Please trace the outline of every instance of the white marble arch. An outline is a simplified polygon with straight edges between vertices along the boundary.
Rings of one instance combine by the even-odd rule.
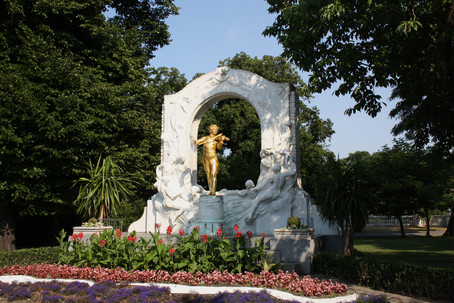
[[[161,162],[156,169],[157,180],[155,185],[158,191],[148,202],[142,218],[132,224],[128,229],[143,232],[155,231],[155,223],[163,227],[174,226],[174,234],[180,229],[187,229],[199,225],[199,196],[207,192],[197,183],[197,149],[193,142],[197,137],[199,125],[202,117],[213,104],[228,98],[240,98],[248,101],[257,112],[261,126],[261,152],[260,175],[256,186],[248,189],[233,189],[221,190],[218,194],[224,196],[225,225],[238,224],[242,229],[273,234],[275,229],[284,227],[288,216],[295,215],[310,220],[311,214],[316,213],[316,209],[310,205],[308,196],[302,189],[299,174],[298,97],[294,87],[287,83],[273,83],[258,75],[247,71],[219,67],[214,71],[203,75],[189,83],[185,88],[174,94],[165,96],[163,104]],[[272,188],[273,181],[280,180],[278,188]],[[318,217],[312,222],[321,222]],[[271,192],[275,193],[270,197]]]

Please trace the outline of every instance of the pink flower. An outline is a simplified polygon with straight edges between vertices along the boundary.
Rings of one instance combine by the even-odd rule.
[[[236,223],[234,226],[234,230],[236,231],[240,228],[239,227]]]
[[[169,251],[169,253],[173,254],[175,252],[175,248],[173,246]]]
[[[105,241],[107,240],[101,240],[100,242],[100,246],[103,248],[107,242]]]
[[[167,234],[170,235],[172,233],[173,229],[171,226],[168,226],[167,230]]]
[[[241,231],[237,231],[235,238],[236,236],[236,238],[240,238],[242,234]]]
[[[122,233],[120,229],[117,229],[116,232],[116,237],[119,238],[122,236]]]
[[[205,234],[203,235],[202,236],[202,241],[205,242],[208,240],[208,236]]]
[[[179,229],[179,233],[182,237],[185,233],[183,229],[181,229],[180,231]]]
[[[252,236],[252,232],[251,231],[247,231],[246,233],[249,238],[253,237]]]

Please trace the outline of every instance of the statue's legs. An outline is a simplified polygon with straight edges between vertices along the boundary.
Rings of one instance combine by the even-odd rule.
[[[216,195],[217,177],[219,163],[217,158],[214,158],[202,157],[202,161],[206,172],[209,190],[209,194],[212,195]]]

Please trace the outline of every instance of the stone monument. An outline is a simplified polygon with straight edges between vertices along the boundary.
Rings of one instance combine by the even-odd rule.
[[[212,234],[220,227],[224,227],[224,234],[233,233],[233,227],[236,223],[241,230],[269,236],[274,235],[274,230],[285,227],[288,217],[297,216],[314,229],[315,235],[338,235],[338,230],[321,219],[316,207],[312,205],[310,197],[302,188],[299,165],[298,97],[292,84],[271,82],[256,74],[246,71],[220,67],[194,80],[178,93],[165,96],[163,105],[161,163],[156,169],[156,187],[158,191],[147,203],[141,218],[129,226],[129,231],[146,232],[155,231],[155,224],[165,226],[171,225],[175,234],[181,229],[189,231],[196,226],[200,226],[202,232]],[[216,175],[211,171],[207,171],[209,182],[209,192],[205,191],[202,186],[197,184],[197,153],[196,144],[205,144],[206,138],[197,139],[198,128],[202,117],[210,107],[219,101],[228,98],[240,98],[248,101],[257,112],[261,126],[261,152],[260,173],[256,187],[251,180],[245,180],[245,189],[223,189],[216,192]],[[217,129],[211,129],[210,134],[212,143],[206,146],[212,149],[228,138],[217,135]],[[207,163],[211,160],[208,155],[205,159]]]

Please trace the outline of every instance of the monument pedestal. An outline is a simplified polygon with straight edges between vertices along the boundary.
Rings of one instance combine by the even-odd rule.
[[[197,224],[199,227],[200,234],[215,235],[218,229],[219,228],[223,229],[224,219],[224,205],[223,196],[201,195],[199,202],[199,217],[197,221]]]

